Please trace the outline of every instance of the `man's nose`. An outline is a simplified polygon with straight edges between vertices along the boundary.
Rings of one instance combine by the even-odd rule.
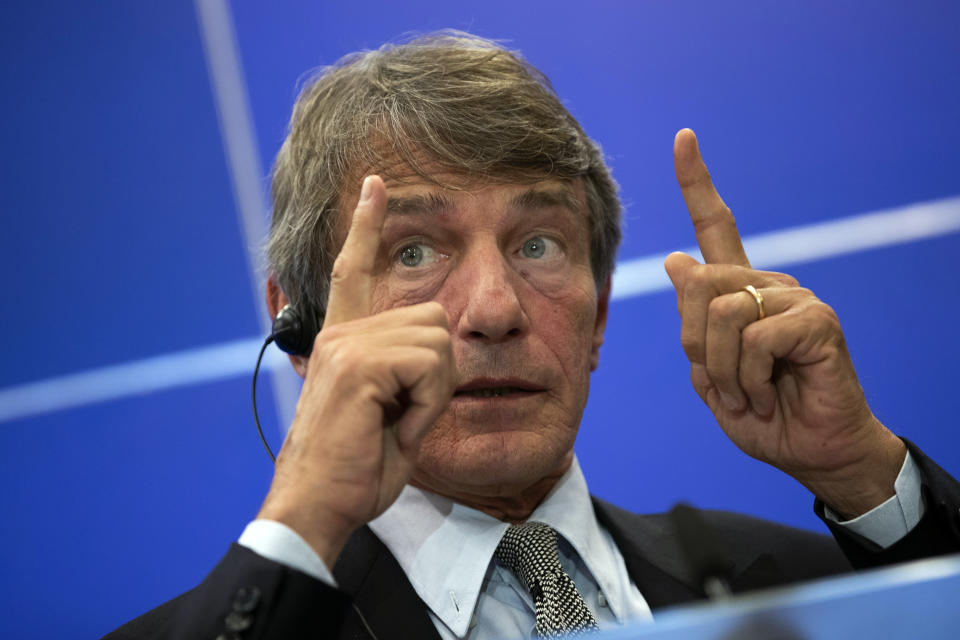
[[[457,325],[457,331],[461,338],[469,340],[478,340],[490,343],[498,343],[524,335],[528,331],[529,321],[518,296],[517,287],[522,285],[522,278],[511,266],[497,246],[472,251],[459,266],[459,276],[457,285],[461,292],[463,306]]]

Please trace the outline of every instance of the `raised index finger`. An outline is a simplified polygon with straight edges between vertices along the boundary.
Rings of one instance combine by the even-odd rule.
[[[324,325],[330,325],[368,316],[370,312],[372,281],[386,210],[385,186],[379,176],[367,176],[364,180],[359,201],[353,214],[349,231],[340,252],[335,261],[331,275],[331,285]]]
[[[674,159],[676,176],[693,224],[698,243],[705,262],[736,265],[749,267],[750,264],[743,248],[733,215],[716,190],[700,154],[695,133],[689,129],[682,129],[676,134],[674,146]]]

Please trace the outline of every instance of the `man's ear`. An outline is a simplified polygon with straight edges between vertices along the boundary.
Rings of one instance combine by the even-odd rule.
[[[266,288],[266,302],[271,318],[275,318],[281,309],[282,309],[290,302],[283,291],[272,275],[267,277]],[[308,358],[303,356],[289,355],[289,359],[295,371],[304,379],[307,371]]]
[[[608,276],[602,290],[599,294],[597,302],[597,310],[593,338],[590,360],[591,371],[595,371],[599,365],[599,351],[603,341],[608,315],[609,302],[611,290],[612,276]]]

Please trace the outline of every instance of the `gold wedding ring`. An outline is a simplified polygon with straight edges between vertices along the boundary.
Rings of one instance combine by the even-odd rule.
[[[756,288],[752,285],[747,285],[742,289],[752,295],[756,302],[758,310],[758,316],[757,320],[761,320],[765,318],[764,303],[764,298]]]

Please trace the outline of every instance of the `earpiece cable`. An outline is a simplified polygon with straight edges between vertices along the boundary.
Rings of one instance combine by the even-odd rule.
[[[267,348],[274,340],[273,334],[265,340],[258,357],[253,375],[252,388],[252,401],[254,418],[259,436],[264,447],[267,453],[274,464],[276,463],[276,459],[266,439],[259,421],[258,416],[256,393],[257,381],[258,373],[264,353]]]

